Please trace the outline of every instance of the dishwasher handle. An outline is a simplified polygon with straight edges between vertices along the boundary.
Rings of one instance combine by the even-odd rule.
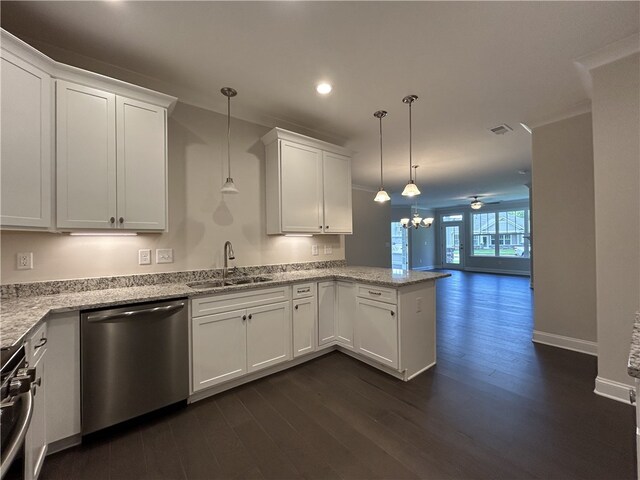
[[[86,321],[94,323],[101,322],[107,322],[130,319],[145,315],[156,314],[167,315],[172,314],[184,308],[185,304],[186,303],[182,302],[181,303],[143,309],[129,310],[129,311],[114,313],[104,313],[89,315],[86,317]]]

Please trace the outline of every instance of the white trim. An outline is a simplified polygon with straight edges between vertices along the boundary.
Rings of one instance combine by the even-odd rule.
[[[593,87],[591,75],[591,70],[624,58],[640,51],[640,34],[637,33],[605,46],[588,54],[578,57],[573,62],[577,70],[581,81],[589,97],[592,98],[593,91]]]
[[[595,386],[594,393],[607,398],[619,401],[623,403],[630,404],[629,391],[634,389],[634,386],[603,378],[598,376],[595,381]]]
[[[460,270],[471,272],[483,273],[502,274],[524,276],[530,276],[530,271],[520,270],[498,269],[475,267],[465,267]],[[506,257],[469,257],[472,258],[492,258],[503,259]],[[446,268],[452,268],[450,267],[443,267]]]
[[[361,185],[356,184],[352,184],[352,189],[355,190],[364,191],[372,193],[377,193],[379,190],[372,187]]]
[[[569,350],[587,354],[597,356],[597,344],[596,342],[544,332],[534,330],[532,341],[536,343],[548,345]]]
[[[528,125],[534,130],[540,127],[585,114],[591,112],[592,108],[590,99],[576,104],[560,112],[554,114],[532,123]]]
[[[411,380],[422,373],[428,370],[436,365],[436,362],[434,362],[416,372],[409,376],[406,376],[406,369],[405,372],[405,381],[409,381]]]
[[[346,148],[314,138],[284,129],[279,127],[276,127],[260,138],[264,145],[268,145],[277,140],[281,140],[304,144],[305,146],[309,146],[317,148],[321,150],[349,157],[353,156],[354,152]]]
[[[440,267],[438,267],[434,265],[428,265],[430,266],[416,267],[410,269],[412,270],[421,271],[425,271],[432,270]]]

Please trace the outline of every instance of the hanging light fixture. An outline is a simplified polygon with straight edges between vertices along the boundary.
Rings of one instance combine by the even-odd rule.
[[[479,209],[483,206],[483,202],[479,201],[477,196],[474,196],[473,198],[474,200],[470,203],[470,207],[475,210],[477,210]]]
[[[417,229],[420,228],[427,228],[431,227],[434,221],[433,217],[423,218],[418,214],[417,199],[412,208],[412,218],[402,218],[400,222],[402,227],[406,229],[413,228]],[[417,169],[420,165],[413,165],[412,168],[414,173],[413,177],[417,182]]]
[[[227,136],[227,145],[228,167],[228,176],[224,184],[221,189],[222,194],[235,194],[239,193],[239,192],[234,183],[231,173],[230,148],[230,105],[231,97],[237,96],[237,91],[234,89],[229,87],[225,87],[221,89],[221,93],[227,97],[228,103],[228,113],[227,117],[228,121]]]
[[[374,117],[379,119],[380,150],[380,188],[375,197],[374,201],[381,203],[391,200],[388,194],[384,189],[383,182],[383,153],[382,130],[382,119],[387,115],[386,111],[381,110],[374,113]]]
[[[407,196],[411,197],[421,194],[413,179],[411,175],[412,173],[412,113],[411,111],[412,103],[419,98],[415,95],[408,95],[403,98],[402,102],[409,105],[409,149],[410,171],[410,178],[402,193],[402,196]]]

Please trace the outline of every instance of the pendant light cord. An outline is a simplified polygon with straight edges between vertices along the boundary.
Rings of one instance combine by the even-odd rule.
[[[381,157],[380,168],[381,187],[382,189],[384,184],[383,179],[383,153],[382,147],[383,149],[382,128],[382,115],[379,119],[380,127],[379,125],[380,135],[380,159]]]
[[[409,105],[409,117],[410,137],[409,147],[410,159],[410,181],[412,181],[412,129],[412,113],[411,115],[412,102],[410,102]]]
[[[231,97],[227,96],[228,102],[228,119],[227,138],[227,142],[228,170],[228,177],[230,178],[232,177],[231,173],[230,160],[230,99]]]

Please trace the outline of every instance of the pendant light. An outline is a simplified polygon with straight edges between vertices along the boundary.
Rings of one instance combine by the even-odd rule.
[[[388,194],[384,189],[383,182],[383,153],[382,130],[382,119],[387,115],[386,111],[381,110],[374,113],[374,117],[379,119],[380,148],[380,188],[375,197],[374,201],[381,203],[391,200]]]
[[[227,146],[228,168],[228,176],[224,184],[221,189],[222,194],[235,194],[239,193],[239,192],[234,183],[231,173],[230,148],[230,105],[231,97],[237,96],[237,91],[234,89],[229,87],[225,87],[221,89],[221,93],[227,97],[228,103],[228,113],[227,117],[228,121],[227,136]]]
[[[474,200],[470,203],[470,207],[475,210],[477,210],[481,208],[483,206],[483,202],[479,201],[477,196],[474,196],[473,198]]]
[[[415,95],[408,95],[403,98],[402,102],[409,105],[409,149],[410,171],[410,176],[409,181],[402,192],[402,196],[412,197],[420,194],[420,192],[414,181],[412,177],[412,113],[411,111],[412,103],[419,98]]]

